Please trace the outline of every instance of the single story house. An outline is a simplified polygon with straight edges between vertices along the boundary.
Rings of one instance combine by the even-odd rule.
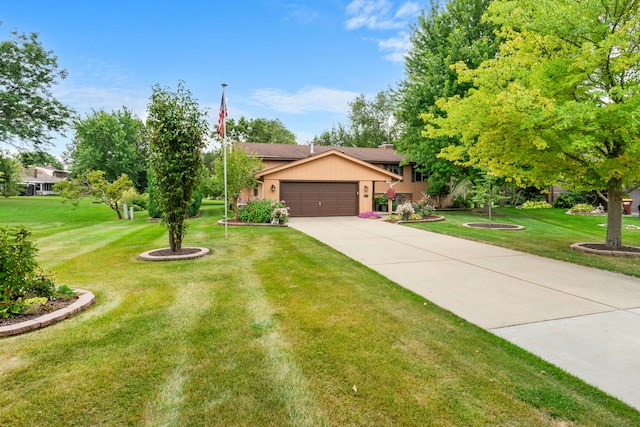
[[[25,195],[29,196],[40,195],[53,195],[53,185],[68,178],[68,172],[55,169],[51,167],[30,166],[23,169],[23,173],[22,182],[25,186]]]
[[[384,210],[382,206],[375,203],[375,198],[383,195],[391,186],[396,192],[396,202],[418,201],[428,186],[421,173],[415,170],[412,163],[401,166],[405,156],[396,152],[391,145],[385,144],[377,148],[339,147],[304,145],[256,143],[237,143],[233,146],[241,148],[263,160],[264,169],[255,174],[259,185],[254,189],[246,189],[241,196],[242,201],[257,199],[284,200],[289,208],[291,216],[355,216],[361,213],[377,209]]]

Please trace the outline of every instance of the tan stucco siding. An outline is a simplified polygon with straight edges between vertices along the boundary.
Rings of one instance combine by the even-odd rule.
[[[342,181],[383,180],[388,179],[387,175],[382,171],[378,171],[369,167],[354,162],[339,156],[328,156],[316,160],[281,170],[264,176],[265,180],[284,180],[309,181]]]

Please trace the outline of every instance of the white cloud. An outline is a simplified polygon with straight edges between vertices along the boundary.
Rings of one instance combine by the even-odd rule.
[[[391,62],[403,62],[405,54],[410,45],[408,27],[411,20],[420,14],[421,9],[419,3],[409,1],[401,4],[394,10],[394,5],[388,0],[353,0],[347,7],[346,14],[349,18],[345,22],[345,27],[349,30],[364,28],[371,30],[400,30],[397,35],[384,39],[377,39],[378,47],[381,52],[385,52],[384,58]]]
[[[252,101],[278,112],[294,114],[302,114],[312,112],[325,112],[345,114],[349,111],[348,103],[352,101],[359,94],[349,91],[343,91],[321,87],[305,87],[293,93],[278,89],[272,89],[268,88],[255,90],[252,95]]]

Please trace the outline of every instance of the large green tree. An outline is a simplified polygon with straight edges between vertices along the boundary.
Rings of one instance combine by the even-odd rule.
[[[608,196],[607,246],[619,249],[622,245],[621,220],[621,200],[626,188],[636,185],[640,178],[640,60],[640,20],[638,0],[605,0],[577,2],[573,0],[496,0],[489,8],[487,20],[501,26],[501,35],[505,40],[498,55],[473,70],[460,63],[457,67],[461,80],[474,86],[467,97],[439,101],[438,105],[446,112],[447,118],[431,117],[431,136],[460,136],[463,145],[446,149],[444,155],[450,160],[463,161],[468,165],[487,165],[494,175],[507,177],[522,185],[529,184],[540,186],[556,183],[575,189],[601,191]]]
[[[19,161],[16,160],[9,156],[9,154],[0,150],[0,195],[7,197],[18,194],[22,188],[21,182],[22,180],[22,167]]]
[[[79,118],[74,122],[75,135],[73,141],[67,147],[65,157],[69,160],[71,176],[79,176],[90,170],[102,170],[107,180],[112,181],[124,173],[131,177],[137,189],[143,192],[147,183],[146,174],[148,145],[144,123],[125,107],[107,114],[104,110],[94,111],[83,119]]]
[[[267,118],[247,119],[243,115],[236,123],[232,118],[225,121],[227,136],[233,141],[252,142],[261,143],[296,144],[296,136],[278,119],[265,119]]]
[[[422,12],[412,30],[410,38],[411,46],[405,58],[405,78],[399,83],[397,91],[398,107],[396,112],[398,119],[404,126],[395,146],[397,150],[408,155],[416,164],[417,169],[424,173],[431,182],[448,183],[452,177],[458,179],[473,178],[475,171],[437,156],[444,147],[458,144],[458,138],[446,135],[430,136],[423,134],[425,123],[421,116],[425,112],[437,117],[443,116],[443,112],[436,104],[437,99],[455,96],[464,97],[471,86],[470,82],[458,82],[457,70],[450,68],[460,60],[470,68],[476,68],[482,61],[494,57],[498,49],[499,40],[494,33],[495,25],[489,22],[483,22],[481,18],[491,0],[452,0],[446,3],[432,2],[430,8]]]
[[[58,68],[57,57],[50,51],[46,51],[39,41],[36,32],[28,35],[12,31],[11,38],[0,42],[0,142],[16,147],[32,146],[37,148],[49,144],[53,137],[51,132],[61,132],[68,124],[72,111],[56,99],[52,93],[53,86],[66,77],[67,72]]]
[[[357,96],[349,105],[348,120],[346,124],[337,124],[314,138],[313,143],[320,145],[367,147],[374,148],[384,144],[391,144],[395,143],[403,126],[396,119],[394,112],[395,104],[391,90],[378,92],[372,99],[368,99],[364,94]]]
[[[18,153],[17,157],[24,167],[31,166],[52,167],[58,170],[64,170],[64,166],[60,160],[54,156],[46,152],[40,151],[22,151]]]
[[[162,221],[168,229],[170,249],[175,252],[182,250],[182,241],[187,229],[188,207],[202,179],[204,169],[202,153],[207,144],[207,137],[209,130],[205,112],[201,111],[197,102],[181,82],[175,92],[155,84],[148,109],[147,125],[149,132],[149,163],[152,174],[152,181],[158,207],[162,213]]]

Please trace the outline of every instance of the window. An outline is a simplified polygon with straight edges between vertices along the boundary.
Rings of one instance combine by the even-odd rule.
[[[423,175],[423,173],[416,170],[415,168],[416,167],[412,165],[412,182],[423,182],[425,181]]]
[[[384,164],[383,168],[393,173],[403,176],[403,167],[398,164]]]

